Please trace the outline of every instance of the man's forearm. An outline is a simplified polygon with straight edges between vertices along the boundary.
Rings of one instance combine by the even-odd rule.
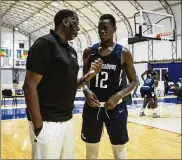
[[[96,74],[93,73],[95,72],[91,73],[93,72],[89,72],[83,76],[79,79],[77,81],[77,88],[80,88],[84,85],[96,75]]]
[[[136,87],[137,83],[138,82],[134,81],[132,82],[125,88],[118,92],[117,93],[118,98],[119,96],[119,99],[121,99],[126,96],[130,94]]]
[[[77,79],[77,87],[78,89],[82,87],[84,84],[85,86],[86,81],[86,79],[85,81],[83,77],[85,76],[81,77],[80,79]]]
[[[26,88],[25,91],[26,89],[25,93],[27,106],[29,114],[30,114],[31,120],[34,126],[34,128],[40,128],[42,125],[42,117],[40,112],[39,101],[37,91],[35,88]]]

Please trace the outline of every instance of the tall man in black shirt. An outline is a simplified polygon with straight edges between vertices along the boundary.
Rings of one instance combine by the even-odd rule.
[[[77,78],[79,68],[76,51],[68,44],[68,40],[72,40],[76,37],[79,30],[78,26],[79,22],[78,17],[75,12],[65,9],[59,11],[55,16],[54,21],[55,25],[55,29],[50,31],[50,34],[41,37],[33,44],[29,50],[28,55],[26,68],[27,70],[24,85],[23,87],[27,104],[27,112],[29,123],[31,143],[32,143],[32,159],[73,159],[74,145],[74,136],[72,118],[72,113],[76,91],[78,87],[80,87],[98,73],[102,67],[102,62],[99,58],[93,62],[88,73],[86,74],[78,81]]]

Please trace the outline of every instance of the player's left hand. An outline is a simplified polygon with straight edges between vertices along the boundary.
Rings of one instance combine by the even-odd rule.
[[[111,96],[105,104],[104,106],[109,110],[111,110],[115,108],[118,103],[120,99],[120,98],[117,94],[113,94],[115,95]]]

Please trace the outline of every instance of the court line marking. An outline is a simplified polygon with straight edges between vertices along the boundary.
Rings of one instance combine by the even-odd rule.
[[[10,106],[4,107],[4,106],[0,108],[3,109],[13,109],[22,108],[26,108],[26,105],[21,105],[23,106],[16,106],[12,107],[14,106]]]
[[[150,126],[148,125],[141,124],[134,122],[129,121],[127,122],[137,124],[143,126],[148,127],[148,129],[155,129],[164,131],[172,133],[177,135],[178,136],[182,136],[180,135],[182,134],[171,131],[159,128]]]
[[[169,132],[172,133],[178,134],[176,135],[178,136],[182,136],[180,135],[182,134],[171,131],[159,128],[150,126],[148,125],[146,125],[134,122],[127,120],[129,123],[132,123],[144,126],[147,126],[149,130],[150,129],[156,129]],[[1,107],[1,109],[13,109],[22,108],[26,108],[26,106],[24,105],[20,106],[13,107],[12,106],[10,107]],[[1,121],[5,121],[12,120],[10,121],[14,120],[17,120],[28,119],[26,118],[20,118],[16,119],[10,119],[2,120],[1,118]],[[77,113],[80,114],[82,113]]]
[[[149,125],[140,124],[135,122],[128,121],[126,122],[133,123],[134,124],[143,126],[148,128],[149,129],[155,129],[167,132],[172,133],[177,135],[177,137],[178,137],[182,136],[182,134],[171,131],[170,131],[163,129],[149,126]],[[3,121],[8,121],[21,120],[27,120],[28,122],[28,119],[26,118],[21,118],[17,119],[12,119],[0,120]]]

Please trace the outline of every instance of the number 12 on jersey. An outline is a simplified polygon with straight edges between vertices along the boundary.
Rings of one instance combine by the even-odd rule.
[[[96,75],[96,80],[95,87],[103,88],[107,88],[107,84],[104,84],[104,82],[106,82],[108,80],[109,76],[108,77],[108,72],[105,72],[103,71],[99,73]],[[119,86],[120,86],[122,79],[122,71],[121,69],[119,80]],[[103,76],[102,80],[101,78],[100,80],[99,75]]]
[[[107,87],[106,83],[105,86],[103,83],[108,80],[108,72],[101,72],[97,74],[96,77],[96,82],[95,87],[106,88],[107,88]],[[99,74],[103,75],[105,77],[102,79],[100,79],[100,84],[99,81]]]

